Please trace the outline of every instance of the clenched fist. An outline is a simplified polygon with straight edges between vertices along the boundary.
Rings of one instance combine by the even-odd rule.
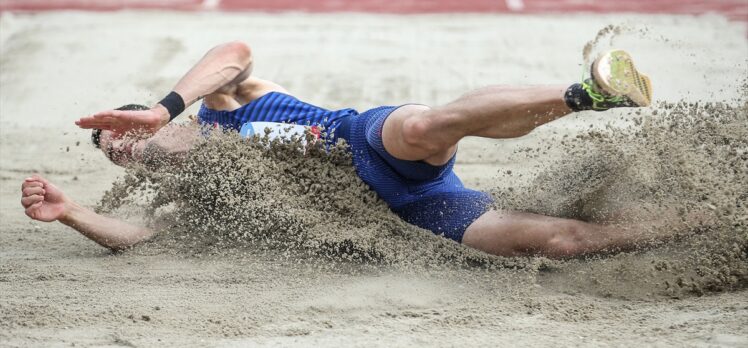
[[[46,222],[52,222],[64,217],[66,212],[68,199],[61,190],[40,176],[35,175],[24,180],[22,186],[22,194],[21,203],[25,209],[26,215],[35,220]]]

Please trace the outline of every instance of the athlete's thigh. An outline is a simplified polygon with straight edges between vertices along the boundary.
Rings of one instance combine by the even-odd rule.
[[[523,212],[490,210],[482,215],[467,228],[462,240],[463,244],[491,254],[503,256],[512,256],[531,255],[546,250],[553,238],[575,227],[578,221]]]

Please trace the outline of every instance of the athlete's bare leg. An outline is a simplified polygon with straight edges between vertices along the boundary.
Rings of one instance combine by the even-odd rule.
[[[453,156],[458,141],[467,136],[477,136],[493,138],[511,138],[525,135],[535,128],[572,112],[566,105],[563,97],[567,86],[492,86],[473,91],[444,106],[433,108],[417,105],[409,105],[395,110],[384,123],[382,136],[385,149],[394,157],[405,160],[422,160],[434,165],[444,164]]]
[[[404,106],[394,111],[384,123],[382,136],[385,149],[396,158],[407,160],[421,160],[433,165],[446,164],[455,153],[457,143],[465,136],[478,136],[498,139],[519,137],[527,134],[537,127],[571,113],[563,96],[568,86],[494,86],[475,90],[444,106],[432,108],[416,105]],[[553,257],[566,257],[602,251],[627,249],[656,238],[661,239],[687,226],[675,223],[678,219],[669,219],[653,214],[641,216],[631,220],[639,223],[624,225],[605,225],[519,212],[490,210],[475,221],[467,228],[462,240],[465,245],[494,254],[507,256],[528,255],[543,255]]]
[[[463,236],[463,244],[495,255],[510,256],[539,255],[557,258],[570,257],[603,251],[615,252],[627,250],[672,237],[683,230],[709,223],[709,216],[695,213],[682,217],[674,210],[665,210],[655,214],[645,211],[632,209],[621,214],[618,221],[613,221],[605,225],[574,220],[513,211],[500,211],[492,210],[484,214],[471,225]]]

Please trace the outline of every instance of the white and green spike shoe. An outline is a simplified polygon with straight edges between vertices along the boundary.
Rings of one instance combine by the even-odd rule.
[[[593,110],[604,110],[616,107],[641,107],[650,106],[652,99],[652,89],[649,77],[639,72],[635,67],[631,56],[623,50],[611,50],[600,55],[593,63],[591,67],[592,78],[584,81],[582,85],[593,101]]]

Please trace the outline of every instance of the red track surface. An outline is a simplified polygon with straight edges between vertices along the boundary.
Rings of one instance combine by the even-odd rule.
[[[507,13],[556,13],[579,12],[611,13],[618,12],[651,13],[692,14],[718,13],[735,20],[748,22],[748,0],[561,0],[0,0],[0,11],[40,11],[74,9],[78,10],[105,11],[125,9],[166,9],[190,11],[215,10],[224,11],[289,11],[334,12],[347,11],[385,13],[435,13],[458,12]]]

